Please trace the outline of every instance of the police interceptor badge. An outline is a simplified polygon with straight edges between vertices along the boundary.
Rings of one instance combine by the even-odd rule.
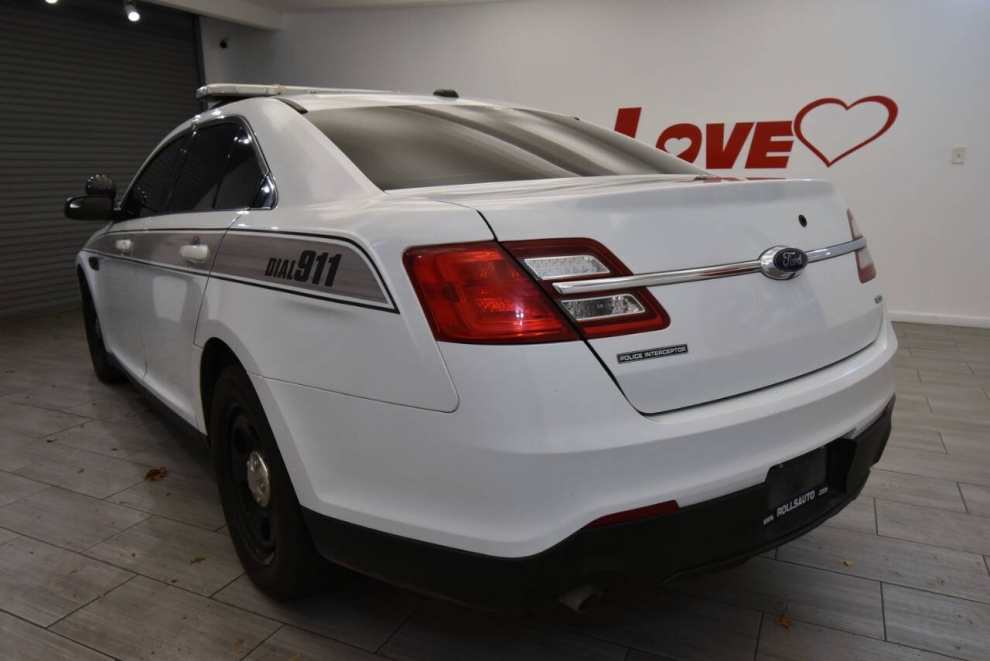
[[[644,360],[684,354],[688,353],[688,346],[684,344],[670,346],[617,354],[617,362],[620,364]]]

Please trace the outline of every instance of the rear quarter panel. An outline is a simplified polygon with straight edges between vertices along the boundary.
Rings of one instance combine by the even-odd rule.
[[[258,245],[252,256],[255,273],[263,275],[270,259],[293,255],[283,239],[296,236],[302,247],[321,238],[337,238],[361,251],[373,263],[390,304],[363,305],[359,300],[329,300],[265,286],[224,278],[215,270],[206,292],[194,343],[201,348],[213,337],[227,343],[252,375],[405,406],[448,412],[457,409],[458,398],[434,338],[404,269],[402,256],[408,246],[492,239],[491,233],[476,212],[445,203],[409,200],[392,202],[384,197],[315,207],[250,211],[239,218],[226,238],[250,236]],[[224,243],[220,246],[216,265],[224,260]]]

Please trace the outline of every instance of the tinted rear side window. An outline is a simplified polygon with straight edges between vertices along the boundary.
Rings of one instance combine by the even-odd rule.
[[[438,104],[355,108],[312,111],[304,115],[337,145],[373,183],[384,190],[432,186],[567,177],[643,174],[700,174],[704,171],[648,145],[612,131],[572,118],[542,112],[485,106],[459,106]]]
[[[164,213],[168,202],[172,178],[177,164],[188,142],[188,137],[184,136],[170,143],[154,157],[136,179],[126,205],[128,214],[132,217],[142,217]]]
[[[264,205],[257,199],[263,178],[263,172],[251,143],[252,137],[242,128],[235,141],[226,163],[226,169],[219,187],[214,208],[219,209],[238,209]]]
[[[196,132],[190,149],[175,184],[168,206],[170,212],[179,212],[212,209],[227,164],[228,156],[235,144],[235,140],[241,131],[241,127],[235,124],[219,124],[204,128]]]

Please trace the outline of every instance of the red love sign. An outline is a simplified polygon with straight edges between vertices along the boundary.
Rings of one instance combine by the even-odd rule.
[[[848,105],[839,99],[833,98],[823,98],[810,103],[800,110],[794,119],[793,126],[794,135],[828,167],[832,165],[882,136],[893,125],[898,113],[898,105],[888,97],[876,95],[862,98]],[[806,138],[802,131],[802,123],[809,112],[821,106],[831,104],[839,105],[847,111],[861,104],[876,103],[881,105],[887,110],[888,116],[883,127],[871,136],[832,159],[828,158],[813,144]]]
[[[666,151],[672,141],[677,141],[681,147],[678,157],[693,163],[699,157],[704,145],[706,156],[706,167],[710,169],[733,169],[750,135],[749,152],[745,162],[745,169],[778,169],[787,167],[793,141],[788,139],[793,135],[828,167],[876,140],[890,129],[898,116],[898,105],[887,96],[874,95],[862,98],[850,104],[836,98],[824,98],[809,103],[798,112],[794,120],[745,122],[735,123],[726,139],[726,125],[722,123],[709,123],[702,127],[689,123],[673,124],[662,131],[656,143],[657,148]],[[810,112],[825,105],[837,105],[847,112],[858,105],[876,103],[886,110],[887,118],[883,126],[871,136],[831,159],[807,138],[803,130],[803,122]],[[615,131],[636,138],[642,107],[628,107],[618,109],[615,125]]]

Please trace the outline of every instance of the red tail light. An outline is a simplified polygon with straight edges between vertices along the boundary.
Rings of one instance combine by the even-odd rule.
[[[607,515],[599,518],[586,525],[585,528],[594,528],[628,522],[662,515],[678,511],[679,507],[676,501],[667,501],[661,503]]]
[[[507,242],[503,246],[531,272],[547,294],[559,303],[587,340],[620,335],[660,330],[670,326],[670,319],[665,310],[646,288],[623,289],[593,294],[562,296],[553,287],[554,283],[632,275],[631,271],[610,251],[598,242],[583,238],[559,239]]]
[[[580,339],[572,325],[561,311],[511,257],[495,242],[475,243],[415,248],[405,252],[404,263],[437,340],[454,342],[500,344],[554,342]]]
[[[861,283],[865,283],[875,278],[877,274],[876,268],[868,248],[863,248],[855,252],[859,278]],[[863,234],[858,228],[851,210],[847,210],[847,215],[853,240],[862,238]]]

